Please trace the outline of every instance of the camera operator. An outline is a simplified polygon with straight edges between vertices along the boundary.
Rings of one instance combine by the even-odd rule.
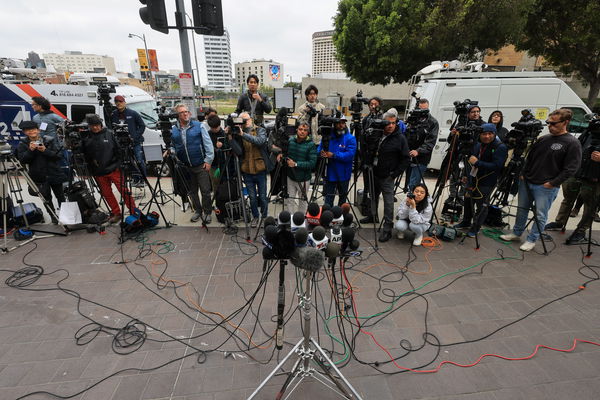
[[[580,142],[573,136],[568,133],[567,128],[572,116],[572,111],[568,109],[559,109],[551,112],[547,121],[550,134],[540,137],[531,147],[521,174],[522,178],[519,183],[518,200],[518,210],[512,233],[501,235],[500,238],[506,241],[518,240],[525,229],[529,210],[534,200],[537,213],[537,219],[542,230],[545,226],[548,212],[558,193],[559,186],[569,178],[574,176],[580,167],[582,154]],[[519,248],[524,251],[529,251],[533,249],[540,234],[537,223],[534,223],[526,241]]]
[[[377,215],[377,211],[379,200],[379,195],[383,193],[384,211],[384,222],[382,231],[379,237],[379,242],[386,242],[391,238],[393,225],[394,211],[395,179],[405,171],[409,163],[409,149],[405,136],[400,133],[400,128],[397,123],[397,115],[393,112],[388,111],[383,115],[383,119],[388,122],[383,129],[383,134],[373,155],[374,198],[373,203],[377,209],[372,211],[372,215]],[[360,220],[361,223],[369,223],[373,222],[372,216],[368,216]]]
[[[147,177],[147,173],[142,144],[145,141],[143,136],[146,127],[142,118],[138,112],[127,107],[127,106],[124,96],[120,95],[115,95],[114,100],[116,108],[112,113],[111,117],[112,123],[126,123],[127,125],[129,134],[132,140],[134,155],[139,166],[142,176],[134,175],[133,186],[139,187],[143,187],[143,177]]]
[[[289,212],[298,211],[305,212],[307,207],[307,192],[310,185],[311,173],[316,166],[317,156],[316,147],[309,136],[310,128],[308,122],[301,122],[296,129],[296,136],[289,138],[288,152],[287,156],[283,161],[286,162],[288,197],[285,201],[285,207]],[[277,160],[281,163],[283,155],[279,154]]]
[[[507,128],[503,127],[503,113],[499,110],[494,110],[490,115],[488,119],[488,123],[493,123],[496,127],[496,136],[501,140],[499,141],[505,142],[505,139],[508,133],[509,132]]]
[[[250,117],[255,121],[257,125],[261,125],[263,122],[263,113],[271,113],[272,107],[266,95],[258,92],[259,80],[258,76],[254,74],[251,74],[247,77],[246,82],[248,87],[248,91],[239,96],[235,113],[239,114],[243,112],[248,112]]]
[[[131,213],[133,213],[136,206],[124,181],[122,173],[120,169],[121,161],[119,158],[119,148],[112,131],[105,127],[102,127],[102,121],[99,116],[92,114],[87,114],[86,119],[90,133],[82,137],[82,151],[86,159],[90,172],[94,177],[99,187],[101,194],[107,202],[110,208],[111,216],[109,220],[110,223],[117,223],[121,218],[121,210],[112,190],[111,184],[115,184],[125,201],[125,203]]]
[[[350,132],[346,124],[348,119],[343,114],[335,124],[334,129],[330,136],[329,140],[322,140],[317,150],[320,156],[327,160],[327,168],[324,188],[325,196],[325,203],[332,207],[337,189],[338,197],[338,205],[340,206],[347,201],[347,194],[352,171],[353,162],[356,151],[356,139]],[[326,142],[327,148],[323,147]]]
[[[201,217],[204,211],[204,217],[203,221],[208,224],[212,221],[211,213],[212,211],[211,192],[212,186],[210,176],[210,171],[214,156],[214,148],[209,134],[206,130],[201,122],[191,119],[191,115],[186,105],[182,104],[175,105],[175,111],[178,115],[177,122],[173,126],[171,132],[172,145],[178,160],[186,166],[190,174],[189,189],[189,195],[195,211],[190,220],[192,222],[197,222]],[[198,195],[198,188],[202,195],[202,204]]]
[[[584,211],[576,229],[567,240],[567,244],[577,244],[585,241],[585,235],[586,231],[592,224],[600,196],[600,119],[595,119],[590,122],[590,126],[579,138],[580,143],[583,150],[581,167],[575,177],[568,178],[562,185],[563,200],[555,221],[546,225],[545,231],[560,230],[566,223],[573,205],[579,196],[583,202],[584,206]]]
[[[208,131],[214,150],[214,158],[211,166],[211,170],[210,174],[213,185],[213,191],[216,191],[216,185],[218,181],[229,181],[231,177],[235,175],[235,166],[233,157],[226,154],[227,151],[231,150],[229,139],[221,125],[221,120],[215,113],[207,118],[206,122],[208,127]]]
[[[46,135],[42,136],[37,123],[33,121],[24,121],[20,123],[20,128],[26,136],[19,143],[16,150],[16,155],[20,162],[27,166],[29,174],[31,178],[38,188],[40,193],[49,204],[48,208],[53,208],[50,214],[53,224],[58,222],[54,215],[56,214],[52,201],[52,192],[56,198],[59,206],[65,201],[63,189],[63,182],[67,182],[67,178],[64,174],[60,165],[63,152],[63,149],[56,136]],[[30,188],[30,194],[33,194]]]
[[[304,92],[307,101],[299,107],[298,111],[299,115],[298,119],[299,123],[308,123],[310,127],[311,137],[313,143],[319,146],[321,139],[319,135],[317,135],[319,122],[318,113],[323,111],[326,107],[318,101],[318,90],[316,86],[312,85],[308,85]]]
[[[243,122],[242,125],[237,125],[232,128],[228,127],[226,131],[230,131],[233,135],[231,145],[234,151],[241,155],[241,170],[250,200],[250,204],[253,217],[251,223],[252,228],[257,227],[259,216],[259,211],[258,207],[260,204],[260,215],[263,219],[267,217],[268,213],[267,184],[267,173],[271,171],[274,166],[268,154],[268,142],[265,128],[260,126],[258,128],[254,123],[249,113],[245,112],[239,115]]]
[[[468,180],[467,189],[465,194],[463,218],[462,222],[453,227],[457,229],[469,229],[467,236],[471,237],[475,237],[487,217],[488,211],[488,204],[490,195],[497,182],[500,173],[506,160],[508,152],[506,145],[501,142],[499,137],[497,137],[496,125],[492,123],[487,123],[482,125],[483,130],[480,134],[478,143],[476,143],[468,160],[472,167]],[[477,209],[474,220],[473,218],[475,205]]]
[[[210,132],[210,127],[208,123],[208,121],[209,117],[213,115],[218,116],[218,114],[217,110],[211,107],[209,107],[205,109],[203,118],[198,118],[203,124],[206,130]],[[214,145],[214,140],[213,143]]]
[[[362,120],[362,131],[365,132],[370,127],[372,120],[377,120],[382,118],[382,114],[381,107],[383,106],[383,102],[380,97],[374,96],[368,101],[369,114],[365,116]]]
[[[46,136],[56,137],[56,130],[57,126],[63,123],[64,119],[51,111],[51,103],[45,98],[41,96],[32,97],[32,108],[37,114],[32,117],[33,122],[37,123],[40,131]]]
[[[436,143],[439,130],[439,123],[429,112],[427,116],[418,123],[415,131],[411,132],[406,132],[409,149],[409,154],[411,161],[409,168],[409,183],[408,187],[411,191],[417,184],[421,182],[424,173],[431,159],[433,149]],[[429,101],[424,98],[420,98],[417,105],[419,110],[429,110]]]

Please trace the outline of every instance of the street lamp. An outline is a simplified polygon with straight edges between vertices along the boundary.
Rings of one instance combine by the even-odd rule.
[[[147,47],[146,39],[145,38],[145,34],[142,34],[142,36],[140,36],[136,34],[129,33],[128,36],[130,38],[136,37],[142,40],[144,44],[146,59],[147,66],[146,77],[147,82],[148,80],[148,74],[152,78],[152,75],[150,67],[150,62],[149,55]],[[153,80],[154,79],[150,79],[150,83],[152,90],[153,93],[154,91],[154,84]]]

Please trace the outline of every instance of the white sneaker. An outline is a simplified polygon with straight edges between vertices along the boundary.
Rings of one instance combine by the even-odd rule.
[[[413,245],[416,246],[420,246],[422,244],[423,236],[424,235],[419,235],[417,236],[416,236],[413,242]]]
[[[402,240],[403,239],[405,238],[405,234],[404,231],[398,231],[396,235],[398,239]]]
[[[525,241],[520,247],[520,251],[521,250],[526,252],[531,250],[535,247],[536,243],[534,242]]]
[[[520,236],[518,236],[513,233],[507,233],[509,234],[504,234],[499,236],[500,238],[501,239],[505,241],[518,241],[520,238]]]

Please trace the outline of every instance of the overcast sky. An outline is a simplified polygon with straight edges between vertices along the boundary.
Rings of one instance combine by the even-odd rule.
[[[26,58],[28,52],[33,50],[42,56],[43,53],[62,53],[66,50],[78,50],[88,53],[113,56],[118,71],[131,72],[130,60],[136,58],[136,48],[143,48],[143,42],[136,38],[128,38],[128,33],[145,34],[148,47],[157,50],[159,66],[162,70],[182,69],[178,31],[173,31],[168,35],[153,30],[142,22],[139,16],[139,8],[143,6],[138,0],[106,0],[100,1],[78,0],[29,0],[25,1],[3,1],[0,10],[0,57]],[[294,81],[300,81],[301,76],[311,73],[312,32],[332,29],[332,19],[337,9],[337,0],[286,0],[275,2],[256,0],[222,0],[224,24],[230,34],[232,57],[233,63],[259,58],[272,59],[284,64],[285,81],[290,74]],[[195,34],[202,84],[206,84],[202,36]],[[170,25],[174,25],[175,0],[165,0]],[[186,12],[192,17],[191,0],[185,0]],[[192,67],[195,68],[192,49]],[[190,34],[190,48],[192,43]]]

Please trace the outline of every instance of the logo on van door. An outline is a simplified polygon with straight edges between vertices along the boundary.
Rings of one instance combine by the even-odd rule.
[[[84,97],[83,93],[74,93],[69,91],[63,90],[52,90],[50,93],[50,95],[54,96],[69,97]]]

